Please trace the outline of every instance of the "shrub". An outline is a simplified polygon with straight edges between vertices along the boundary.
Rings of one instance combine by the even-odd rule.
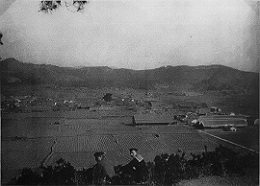
[[[23,168],[21,173],[18,178],[16,178],[12,179],[9,183],[11,185],[36,185],[41,182],[42,179],[40,175],[34,172],[33,172],[31,168]]]
[[[231,149],[223,146],[219,146],[212,152],[207,152],[207,149],[205,145],[205,150],[202,154],[196,155],[192,153],[192,158],[188,160],[185,157],[185,153],[181,151],[170,155],[166,154],[157,155],[154,160],[154,162],[148,162],[143,169],[142,174],[143,182],[138,184],[159,185],[173,185],[184,179],[198,178],[200,176],[208,176],[215,175],[219,176],[234,175],[243,175],[243,168],[258,168],[259,164],[258,154],[251,153],[240,157],[239,154]],[[40,174],[35,172],[28,168],[23,169],[19,177],[11,180],[8,184],[15,185],[91,185],[92,183],[93,167],[88,169],[77,170],[68,162],[63,159],[59,159],[54,166],[41,167],[42,173]],[[115,175],[109,180],[107,180],[106,184],[119,185],[131,185],[136,184],[133,177],[134,173],[125,166],[119,165],[114,167]]]
[[[119,166],[114,166],[115,175],[112,177],[111,181],[112,185],[130,185],[137,184],[135,181],[133,176],[134,174],[133,170],[127,168],[126,166],[118,165]],[[142,182],[143,184],[147,184],[147,183],[151,182],[151,170],[153,166],[153,163],[151,162],[147,162],[149,163],[145,163],[145,165],[142,169],[142,174],[141,176],[143,181]],[[140,184],[142,183],[137,183]]]
[[[185,158],[185,153],[180,154],[178,153],[179,154],[174,154],[170,155],[166,154],[157,155],[155,158],[154,163],[155,161],[153,180],[155,184],[164,185],[169,185],[177,183],[182,179],[184,178],[185,168],[187,161]]]
[[[110,102],[112,99],[112,94],[108,93],[106,93],[103,97],[103,98],[106,102]]]
[[[259,155],[255,153],[249,153],[245,155],[240,158],[240,163],[241,167],[252,168],[257,168],[258,170],[259,166]]]
[[[239,156],[239,154],[231,149],[228,148],[220,145],[220,146],[215,149],[216,156],[218,161],[217,163],[219,163],[221,167],[222,171],[222,175],[232,174],[236,174],[240,175],[243,174],[243,170],[242,172],[243,167],[241,165],[241,159]]]
[[[73,166],[68,162],[61,158],[55,163],[54,167],[49,166],[47,167],[42,167],[43,171],[42,175],[43,179],[43,184],[54,185],[71,185],[75,183],[75,170]]]
[[[77,185],[90,185],[92,184],[93,174],[93,167],[86,169],[84,168],[81,170],[76,171],[76,180],[75,180]]]

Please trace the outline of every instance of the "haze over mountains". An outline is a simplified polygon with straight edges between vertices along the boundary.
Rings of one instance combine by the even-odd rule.
[[[252,90],[259,90],[259,73],[241,71],[236,69],[221,65],[199,66],[169,66],[146,70],[116,69],[108,67],[82,67],[78,68],[66,67],[60,67],[52,65],[23,63],[12,58],[1,61],[0,63],[1,69],[1,85],[19,85],[23,84],[27,85],[32,84],[32,85],[49,84],[63,86],[85,86],[91,88],[111,87],[145,89],[159,87],[169,87],[174,90],[237,90],[243,89]]]

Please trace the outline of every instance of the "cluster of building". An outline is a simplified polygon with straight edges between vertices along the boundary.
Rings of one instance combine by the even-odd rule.
[[[1,111],[4,112],[20,112],[27,111],[25,110],[29,107],[33,107],[38,105],[42,105],[45,101],[43,98],[34,96],[14,96],[6,97],[2,95],[1,98]]]
[[[108,110],[115,107],[123,107],[129,110],[134,110],[134,114],[132,120],[134,125],[157,125],[180,124],[190,124],[197,128],[217,128],[244,127],[248,126],[247,118],[246,116],[236,115],[234,113],[228,114],[223,114],[221,109],[217,107],[209,107],[205,104],[198,104],[190,102],[185,102],[173,105],[165,105],[149,92],[143,96],[135,97],[135,95],[115,95],[107,93],[100,97],[94,96],[84,97],[72,99],[57,99],[45,98],[38,96],[11,96],[7,98],[2,95],[1,108],[1,112],[33,112],[56,111],[74,111],[79,109],[102,110]],[[110,99],[108,100],[104,99],[104,95],[109,95]]]
[[[201,107],[196,105],[192,105],[188,104],[184,104],[177,109],[166,112],[162,110],[162,112],[158,112],[158,110],[154,109],[139,112],[133,116],[133,125],[163,125],[184,124],[188,124],[196,128],[202,129],[207,128],[221,128],[225,130],[236,131],[236,128],[242,127],[246,127],[249,125],[248,122],[249,116],[241,115],[237,115],[232,112],[228,114],[222,112],[222,110],[218,107],[213,106],[209,108],[204,108],[204,106]],[[259,119],[254,120],[254,125],[259,124]],[[150,107],[153,108],[153,106]]]
[[[14,96],[6,97],[2,96],[1,103],[1,111],[4,112],[10,113],[11,112],[44,112],[48,111],[65,110],[75,110],[78,106],[74,101],[70,100],[57,100],[50,98],[46,98],[39,96]]]

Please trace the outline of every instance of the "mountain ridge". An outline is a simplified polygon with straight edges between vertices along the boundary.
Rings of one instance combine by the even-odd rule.
[[[13,58],[9,58],[0,62],[2,78],[1,79],[1,84],[6,85],[27,84],[31,84],[35,85],[40,84],[49,84],[49,83],[62,86],[86,86],[91,88],[104,87],[125,87],[143,89],[153,88],[159,84],[166,84],[172,87],[185,87],[194,90],[207,90],[238,89],[250,89],[257,90],[259,86],[259,73],[242,71],[233,68],[218,64],[212,65],[186,66],[188,65],[171,66],[169,65],[153,69],[141,70],[137,70],[122,68],[111,68],[106,66],[84,67],[61,67],[49,64],[41,64],[23,63]]]
[[[170,65],[163,66],[149,69],[138,69],[140,70],[135,69],[125,68],[110,66],[82,66],[84,65],[72,67],[73,66],[60,66],[52,64],[40,64],[28,62],[22,62],[13,58],[6,58],[8,59],[0,60],[0,64],[2,62],[16,62],[31,65],[49,66],[57,67],[61,68],[74,69],[91,68],[109,68],[115,70],[121,69],[137,71],[141,71],[152,70],[162,68],[172,68],[170,67],[179,68],[186,68],[184,67],[193,68],[207,68],[205,69],[214,68],[224,67],[228,68],[233,69],[244,72],[254,73],[258,74],[260,72],[250,71],[246,71],[223,65],[219,64],[203,65],[189,66],[191,65],[178,65],[174,66]]]

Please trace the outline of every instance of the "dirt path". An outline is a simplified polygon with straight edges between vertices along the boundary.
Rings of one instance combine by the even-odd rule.
[[[49,161],[53,155],[54,153],[54,148],[57,143],[57,138],[54,138],[53,145],[51,147],[50,153],[47,155],[41,163],[41,166],[45,166],[46,167],[47,166]]]

